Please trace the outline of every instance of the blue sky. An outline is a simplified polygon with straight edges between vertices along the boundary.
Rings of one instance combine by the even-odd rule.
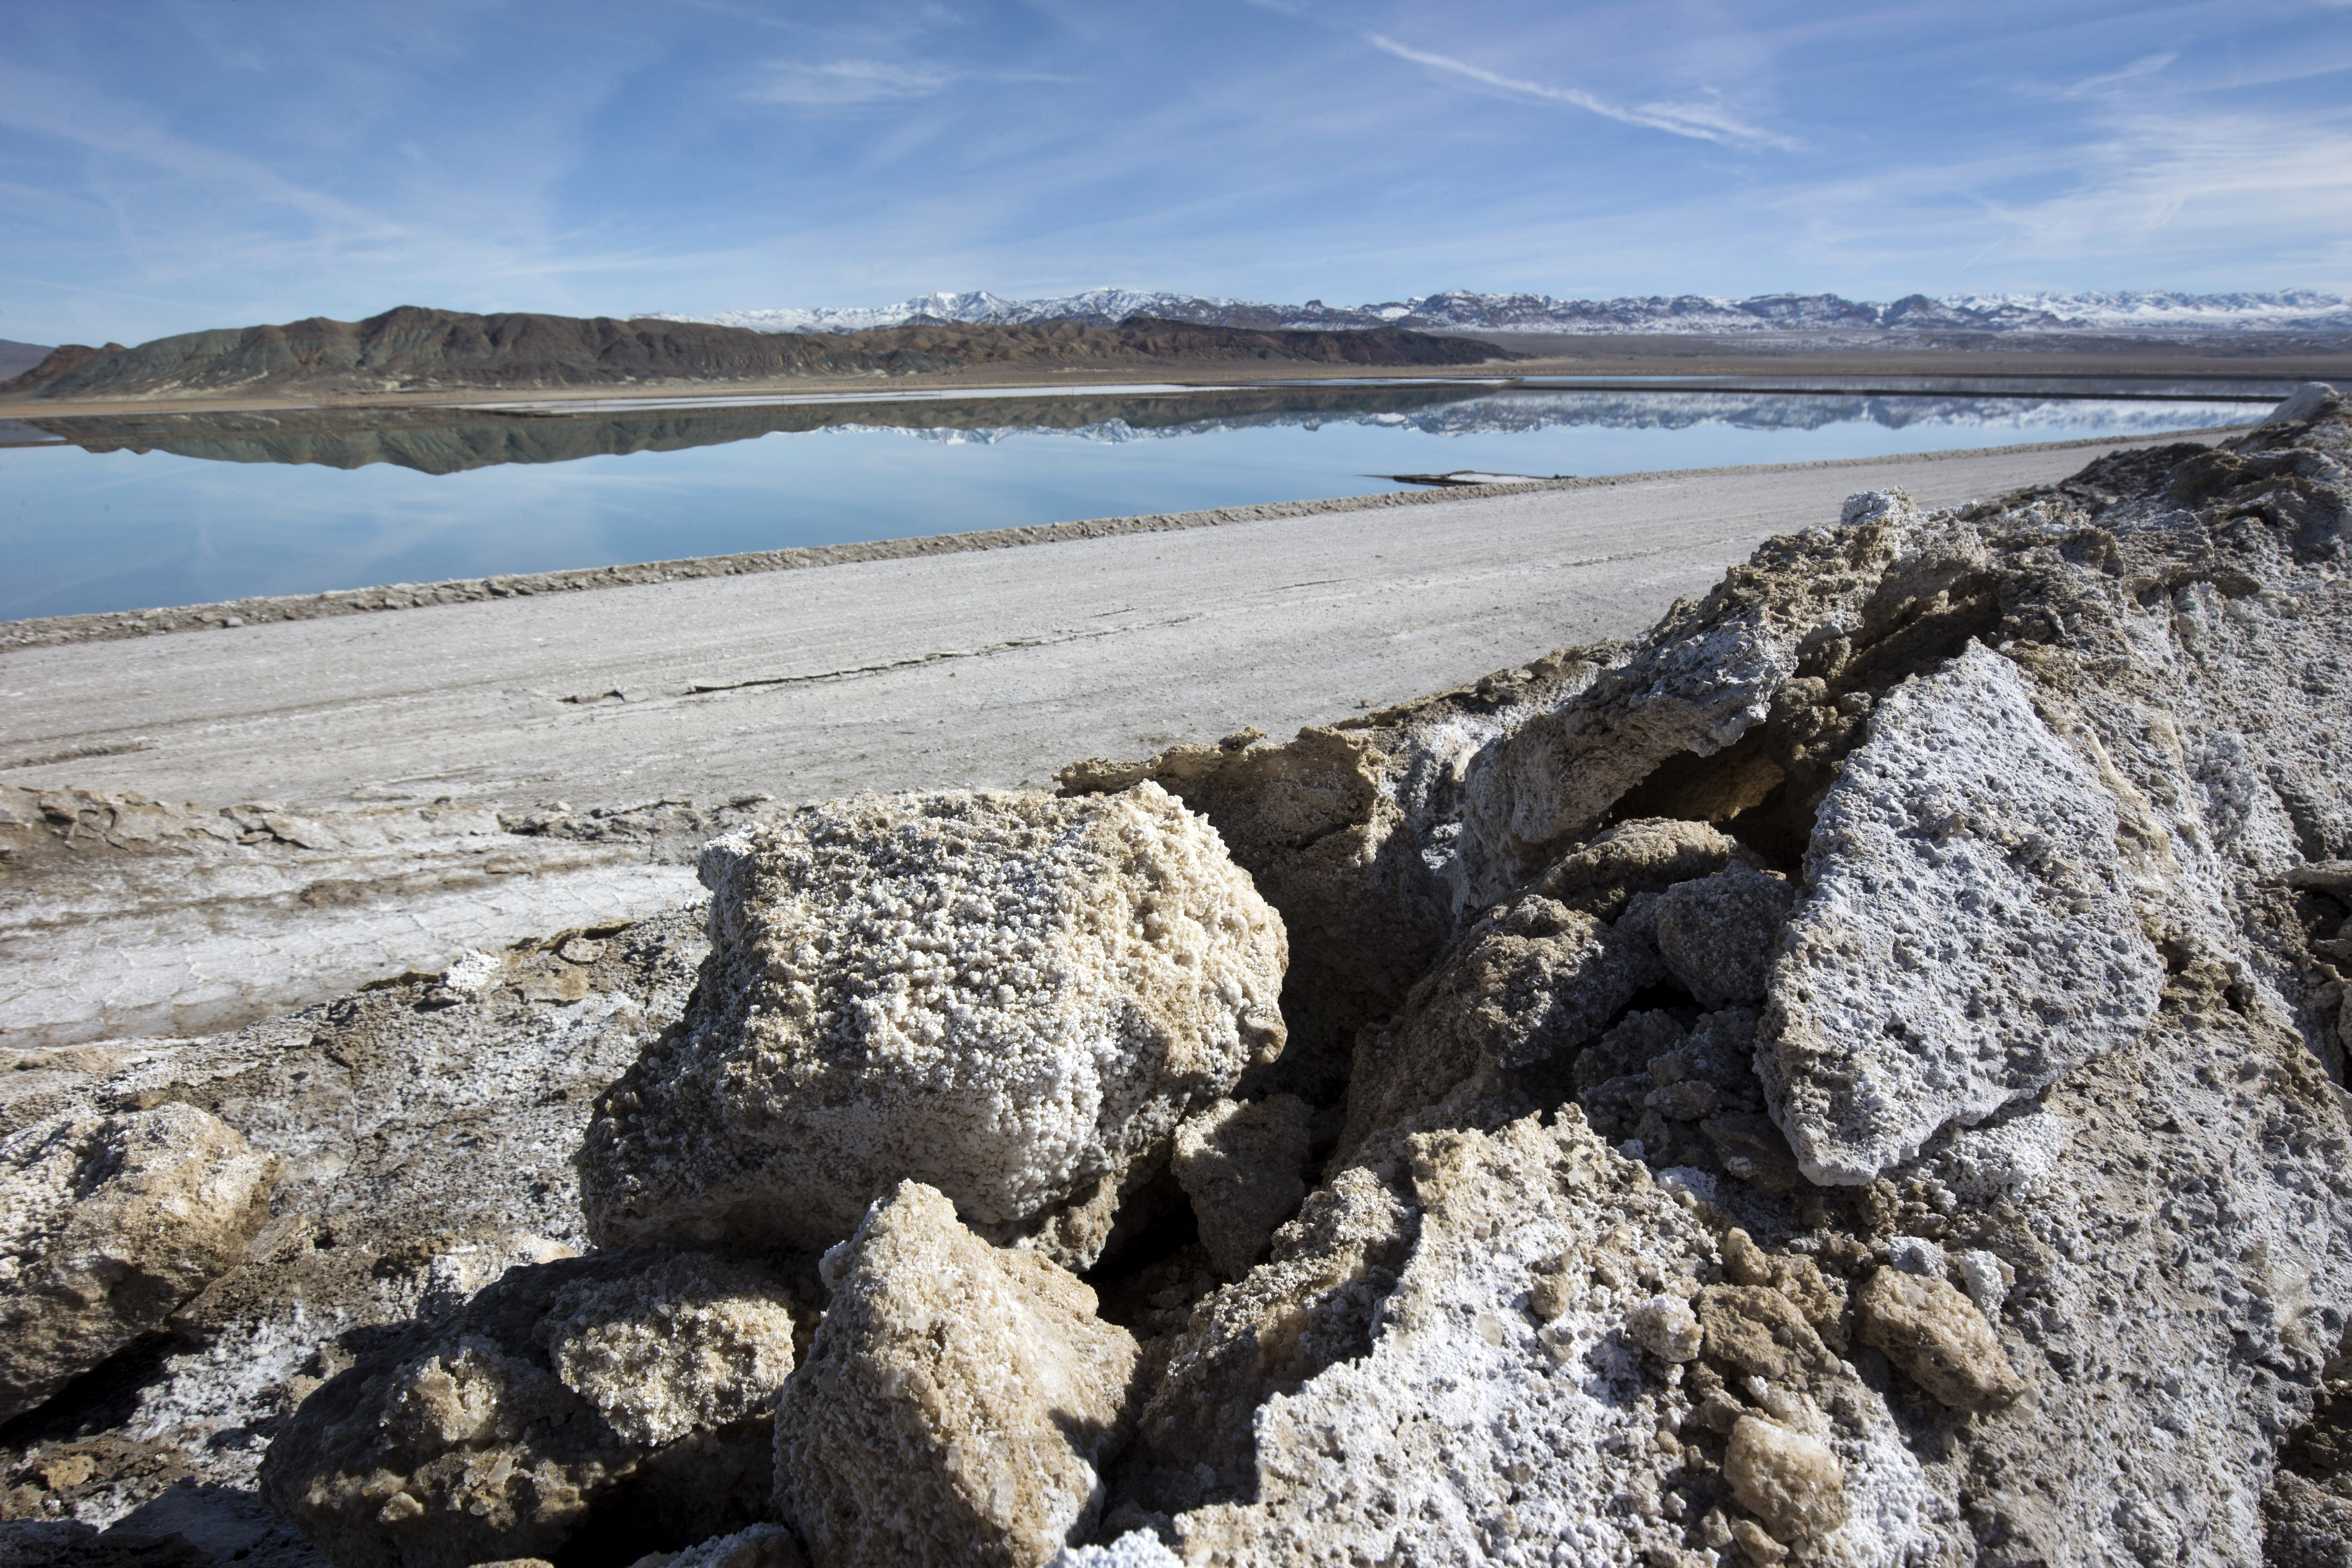
[[[1352,304],[1450,288],[1581,294],[1828,290],[1861,298],[2047,289],[2352,289],[2352,3],[2294,0],[2147,5],[1987,0],[1971,5],[1397,3],[1251,0],[807,5],[751,0],[530,4],[481,0],[120,0],[69,5],[8,0],[0,68],[0,338],[95,342],[316,314],[356,318],[401,303],[593,313],[883,303],[935,288],[1033,296],[1106,285]]]

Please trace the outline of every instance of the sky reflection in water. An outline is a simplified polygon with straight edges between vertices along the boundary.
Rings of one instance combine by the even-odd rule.
[[[1132,398],[1097,396],[653,412],[611,417],[523,416],[460,410],[51,419],[0,430],[0,441],[63,434],[39,445],[0,445],[0,541],[12,565],[0,604],[4,619],[671,558],[1409,489],[1376,476],[1466,469],[1588,475],[1872,456],[2080,437],[2119,437],[2260,419],[2263,405],[2216,400],[2149,402],[1727,393],[1502,391],[1455,387],[1255,391]]]

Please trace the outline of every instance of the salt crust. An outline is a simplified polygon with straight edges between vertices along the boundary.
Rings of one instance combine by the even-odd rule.
[[[1859,1184],[1914,1154],[1947,1121],[1974,1122],[2140,1035],[2155,1014],[2165,965],[2142,929],[2118,862],[2116,809],[2094,770],[2053,735],[2034,710],[2032,689],[2011,661],[1972,643],[1957,659],[1902,684],[1876,708],[1868,736],[1822,804],[1808,856],[1808,895],[1793,915],[1774,976],[1759,1060],[1769,1100],[1807,1176],[1819,1184]]]
[[[656,1045],[604,1097],[579,1160],[589,1230],[600,1244],[685,1238],[826,1247],[851,1232],[874,1197],[906,1178],[946,1193],[964,1220],[999,1241],[1026,1236],[1080,1266],[1099,1251],[1118,1194],[1164,1160],[1178,1121],[1280,1053],[1286,1034],[1277,1003],[1287,951],[1282,924],[1205,822],[1148,781],[1116,795],[1065,799],[1018,792],[863,797],[821,805],[706,849],[714,952],[686,1029]]]
[[[217,1118],[191,1105],[171,1102],[148,1110],[94,1116],[68,1112],[37,1122],[0,1142],[0,1419],[28,1410],[137,1337],[161,1328],[167,1315],[231,1266],[263,1222],[279,1164]]]
[[[1643,1295],[1628,1300],[1602,1279],[1642,1274],[1687,1292],[1719,1257],[1717,1240],[1693,1212],[1592,1135],[1571,1109],[1550,1128],[1530,1116],[1496,1131],[1418,1134],[1410,1142],[1411,1193],[1421,1207],[1418,1239],[1394,1294],[1380,1304],[1370,1353],[1326,1370],[1297,1392],[1270,1398],[1256,1417],[1257,1501],[1197,1508],[1173,1521],[1187,1563],[1255,1565],[1355,1562],[1629,1563],[1661,1552],[1679,1563],[1684,1530],[1659,1512],[1659,1498],[1679,1467],[1680,1446],[1661,1439],[1697,1402],[1654,1374],[1625,1331]],[[1782,1426],[1770,1410],[1822,1426],[1809,1439],[1832,1456],[1841,1476],[1838,1523],[1810,1548],[1813,1561],[1831,1564],[1931,1560],[1955,1552],[1959,1517],[1911,1454],[1880,1397],[1817,1348],[1812,1370],[1791,1368],[1770,1405],[1748,1417]],[[1534,1311],[1530,1291],[1546,1279],[1549,1299]]]
[[[963,1227],[942,1194],[908,1181],[878,1201],[828,1267],[835,1291],[803,1373],[788,1385],[776,1424],[776,1500],[807,1542],[816,1568],[887,1563],[1034,1567],[1088,1531],[1103,1500],[1097,1463],[1125,1439],[1127,1394],[1139,1353],[1130,1334],[1097,1318],[1095,1293],[1073,1276],[1030,1250],[993,1247]]]

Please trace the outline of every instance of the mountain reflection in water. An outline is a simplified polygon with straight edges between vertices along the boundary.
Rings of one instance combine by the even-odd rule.
[[[1893,396],[1859,391],[1609,390],[1426,382],[1168,391],[1129,387],[938,397],[849,397],[829,402],[365,408],[86,415],[57,410],[0,425],[0,544],[12,570],[0,583],[0,619],[414,583],[1354,495],[1410,487],[1394,476],[1465,471],[1591,476],[1877,457],[2080,437],[2122,437],[2258,419],[2267,407],[2219,398],[2165,401],[1976,396],[1973,387]]]
[[[1120,444],[1252,429],[1383,426],[1447,437],[1523,434],[1575,427],[1612,430],[1684,430],[1709,425],[1752,431],[1813,431],[1843,425],[1984,430],[1991,441],[2045,439],[2091,433],[2122,436],[2241,421],[2250,417],[2250,405],[2219,399],[2132,403],[2027,397],[1700,392],[1565,392],[1425,385],[1382,388],[1266,389],[1198,393],[802,404],[607,413],[478,408],[359,408],[45,417],[26,422],[56,440],[93,452],[157,452],[208,461],[314,465],[349,470],[383,463],[426,474],[719,446],[775,435],[861,429],[896,432],[934,441],[991,445],[1021,436],[1055,436]]]

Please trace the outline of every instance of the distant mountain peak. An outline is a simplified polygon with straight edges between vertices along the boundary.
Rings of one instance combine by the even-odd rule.
[[[901,325],[919,318],[964,323],[1017,325],[1061,320],[1108,326],[1138,315],[1175,321],[1259,330],[1400,327],[1428,331],[1712,334],[1757,331],[1792,331],[1830,335],[2030,334],[2096,332],[2134,336],[2352,329],[2352,300],[2307,290],[2202,294],[2161,290],[1907,296],[1890,302],[1853,301],[1833,294],[1766,294],[1738,300],[1700,295],[1628,297],[1597,300],[1453,289],[1398,300],[1336,308],[1318,300],[1292,305],[1105,287],[1055,298],[1012,300],[985,291],[941,291],[879,308],[743,310],[699,315],[655,311],[646,319],[738,326],[768,332],[841,332]]]

